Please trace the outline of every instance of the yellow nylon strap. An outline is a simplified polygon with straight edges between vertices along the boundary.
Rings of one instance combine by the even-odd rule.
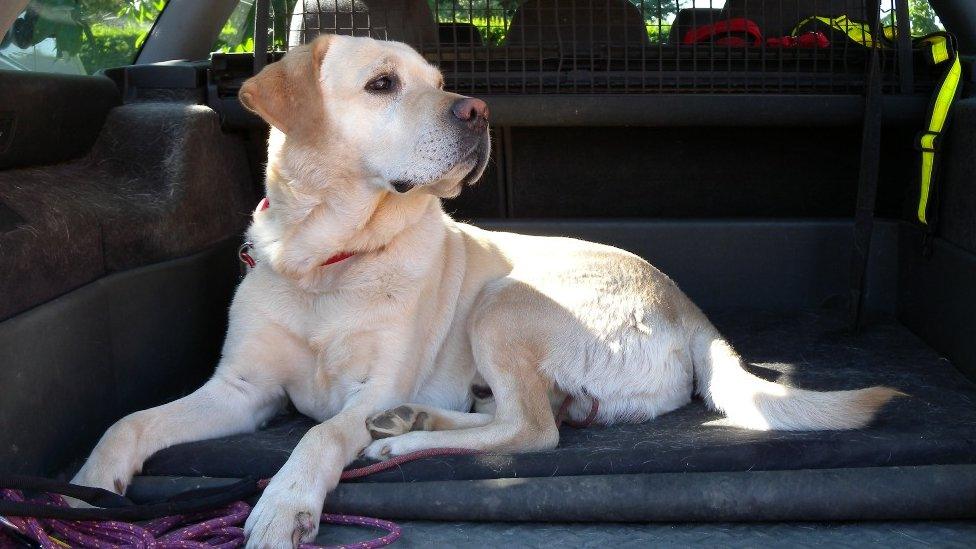
[[[948,60],[951,54],[950,53],[949,41],[946,36],[940,35],[933,35],[921,39],[920,42],[928,44],[931,46],[929,52],[931,60],[934,64],[938,64]]]
[[[936,64],[952,59],[951,64],[943,79],[939,84],[933,101],[926,130],[918,139],[921,150],[920,196],[917,214],[919,221],[924,224],[928,223],[927,212],[935,163],[937,140],[941,134],[958,90],[961,77],[961,63],[956,53],[952,51],[948,37],[941,35],[936,35],[922,40],[922,42],[931,44],[933,60],[942,59]]]
[[[961,76],[961,64],[948,35],[941,33],[920,38],[915,44],[929,44],[928,55],[933,64],[937,65],[951,60],[951,65],[938,85],[931,104],[926,129],[919,137],[918,144],[921,151],[920,195],[917,213],[920,222],[927,224],[927,213],[936,161],[936,148],[950,110],[958,92]],[[845,14],[834,18],[813,16],[800,21],[791,32],[795,37],[805,25],[817,21],[845,34],[853,41],[868,47],[881,47],[885,45],[873,38],[869,25],[851,20]],[[882,29],[884,37],[893,42],[897,37],[897,29],[892,26],[887,26]]]
[[[874,47],[881,44],[876,42],[871,33],[870,26],[850,19],[845,14],[834,18],[819,16],[811,16],[799,22],[792,30],[792,35],[797,36],[801,28],[814,21],[818,21],[834,29],[844,33],[852,40],[867,47]],[[886,27],[885,34],[889,32]]]

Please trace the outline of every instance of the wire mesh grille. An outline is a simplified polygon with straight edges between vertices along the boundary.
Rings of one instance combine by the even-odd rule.
[[[286,38],[269,41],[290,48],[308,42],[323,32],[404,41],[442,69],[449,89],[468,94],[604,93],[861,93],[872,40],[889,35],[880,48],[884,91],[908,93],[927,84],[913,76],[926,70],[915,52],[899,55],[899,49],[911,49],[910,40],[897,38],[898,6],[906,0],[611,0],[296,0],[288,13],[275,13],[272,29],[288,29]],[[827,18],[848,17],[846,33],[823,21],[810,20],[798,28],[798,24],[814,16]]]

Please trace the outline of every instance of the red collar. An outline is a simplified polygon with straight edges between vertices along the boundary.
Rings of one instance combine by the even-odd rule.
[[[256,264],[256,260],[248,253],[253,245],[251,242],[245,242],[239,249],[238,254],[241,261],[250,268],[254,268]],[[340,252],[327,259],[321,266],[328,266],[348,259],[356,255],[354,252]],[[270,205],[269,199],[265,197],[260,201],[255,210],[256,213],[266,210]]]
[[[341,252],[328,258],[321,266],[326,266],[343,261],[354,256],[356,253],[346,252]]]

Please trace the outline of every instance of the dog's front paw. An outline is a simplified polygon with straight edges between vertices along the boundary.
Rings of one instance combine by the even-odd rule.
[[[72,484],[103,489],[124,495],[133,476],[139,472],[142,464],[134,450],[137,443],[134,430],[125,418],[108,430],[84,464],[71,481]]]
[[[374,440],[397,436],[412,431],[426,431],[431,430],[431,422],[429,414],[409,405],[403,405],[396,408],[384,411],[371,417],[366,420],[367,428]]]
[[[83,467],[70,482],[77,485],[103,489],[124,495],[132,478],[137,471],[131,467],[124,466],[121,461],[105,460],[90,457]]]
[[[276,476],[267,487],[246,521],[244,529],[248,548],[293,548],[312,541],[317,534],[323,502],[310,497],[303,484],[284,479],[279,483]]]

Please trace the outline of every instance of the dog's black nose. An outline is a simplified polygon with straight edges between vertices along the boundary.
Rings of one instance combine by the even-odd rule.
[[[478,98],[466,98],[458,99],[452,106],[452,111],[455,117],[459,120],[466,123],[472,129],[478,131],[483,130],[488,121],[489,111],[487,104]]]

